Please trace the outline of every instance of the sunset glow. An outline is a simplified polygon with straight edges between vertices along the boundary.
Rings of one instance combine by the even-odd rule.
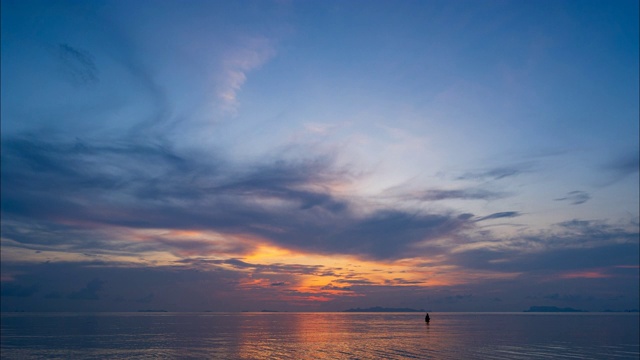
[[[335,311],[376,306],[454,311],[520,311],[536,305],[598,309],[636,309],[640,301],[639,100],[638,1],[630,1],[366,1],[99,1],[2,0],[1,215],[2,311],[135,311],[139,309],[166,309],[176,311]]]

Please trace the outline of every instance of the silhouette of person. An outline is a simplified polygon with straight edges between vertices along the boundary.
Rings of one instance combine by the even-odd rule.
[[[425,323],[426,321],[427,323],[430,322],[430,317],[428,313],[426,313],[425,319]]]

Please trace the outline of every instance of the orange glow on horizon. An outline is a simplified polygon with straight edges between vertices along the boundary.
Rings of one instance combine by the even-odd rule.
[[[114,237],[113,243],[121,242],[128,245],[121,250],[103,250],[99,253],[75,252],[53,246],[46,250],[41,245],[38,252],[12,247],[10,239],[3,239],[3,256],[30,262],[40,262],[50,260],[76,262],[100,260],[118,263],[122,266],[173,267],[196,268],[203,271],[222,269],[234,273],[234,284],[240,289],[259,292],[260,296],[275,301],[286,301],[300,303],[327,302],[339,298],[364,296],[373,288],[417,288],[444,287],[489,280],[516,278],[520,273],[505,273],[486,271],[469,272],[455,265],[450,265],[446,255],[388,260],[367,259],[353,255],[312,253],[285,248],[263,238],[249,234],[229,234],[211,231],[186,229],[134,229],[112,226],[109,231]],[[589,272],[564,274],[565,278],[579,277],[596,278],[607,276],[599,272]]]

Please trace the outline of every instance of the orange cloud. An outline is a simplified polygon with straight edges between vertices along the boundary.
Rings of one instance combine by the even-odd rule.
[[[600,270],[593,270],[589,271],[581,271],[565,273],[560,275],[560,278],[567,279],[571,279],[582,278],[591,279],[608,278],[611,276],[609,275],[604,273]]]

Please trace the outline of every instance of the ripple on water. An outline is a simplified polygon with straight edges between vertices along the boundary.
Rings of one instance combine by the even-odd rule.
[[[54,316],[2,316],[2,359],[172,359],[176,358],[195,359],[209,358],[236,359],[434,359],[442,360],[476,358],[501,360],[506,359],[639,359],[638,316],[540,315],[504,314],[457,314],[433,313],[431,324],[425,325],[420,314],[279,313],[271,314],[250,313],[226,314],[177,314],[135,316],[131,314]]]

